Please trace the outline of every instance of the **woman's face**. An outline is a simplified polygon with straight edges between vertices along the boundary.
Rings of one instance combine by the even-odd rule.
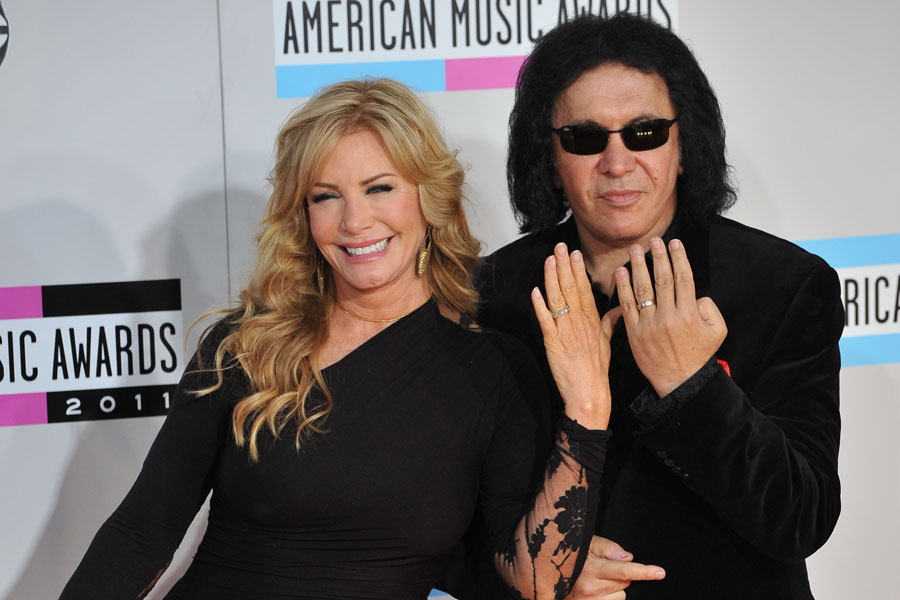
[[[424,282],[416,278],[414,265],[426,232],[427,223],[420,206],[417,186],[398,171],[378,136],[366,130],[344,135],[326,158],[307,196],[311,232],[318,248],[332,268],[338,298],[346,299],[374,293],[386,293],[388,298],[398,298],[407,294],[412,286],[423,286]]]

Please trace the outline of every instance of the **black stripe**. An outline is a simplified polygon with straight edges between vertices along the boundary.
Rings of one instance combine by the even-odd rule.
[[[133,313],[154,311],[181,310],[180,279],[167,279],[163,280],[46,286],[42,286],[43,317],[50,317],[120,313]]]
[[[167,414],[169,403],[174,396],[176,384],[105,389],[52,392],[47,392],[47,403],[48,423],[54,423],[158,416]]]

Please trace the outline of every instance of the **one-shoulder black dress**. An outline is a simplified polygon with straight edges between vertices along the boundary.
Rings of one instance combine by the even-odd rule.
[[[590,432],[567,420],[557,433],[547,471],[535,474],[532,462],[540,436],[528,402],[541,405],[545,388],[533,358],[515,340],[502,334],[463,327],[443,317],[433,300],[372,338],[322,373],[335,402],[326,422],[327,433],[314,436],[297,450],[290,426],[275,440],[267,433],[261,437],[259,462],[251,462],[247,450],[236,446],[231,429],[231,409],[250,391],[247,379],[239,369],[228,370],[224,386],[212,394],[198,397],[186,393],[214,382],[212,373],[197,370],[198,356],[188,366],[169,413],[129,494],[99,531],[61,598],[142,598],[171,557],[200,506],[212,489],[208,528],[189,569],[166,597],[178,599],[424,599],[442,574],[450,554],[476,514],[488,525],[489,541],[506,568],[531,569],[534,554],[549,551],[560,572],[560,589],[564,588],[573,565],[582,562],[592,528],[591,517],[606,441],[606,432]],[[229,326],[222,320],[205,339],[199,351],[206,366]],[[525,530],[514,530],[526,511],[529,517]],[[534,598],[533,587],[518,590],[524,598]]]

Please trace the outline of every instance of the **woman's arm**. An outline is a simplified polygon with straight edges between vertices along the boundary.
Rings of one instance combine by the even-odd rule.
[[[538,492],[511,536],[495,557],[497,568],[504,580],[524,598],[564,598],[569,592],[585,559],[592,534],[608,434],[605,430],[611,409],[608,379],[610,320],[603,322],[597,314],[581,255],[578,251],[570,258],[564,245],[560,244],[545,264],[545,280],[549,309],[536,289],[532,298],[542,330],[551,370],[566,406]],[[543,386],[537,385],[533,389],[544,390]]]
[[[84,557],[63,591],[60,599],[111,599],[143,598],[166,569],[185,532],[211,489],[211,470],[222,443],[227,439],[231,404],[227,395],[235,392],[235,377],[226,378],[226,384],[215,393],[197,398],[187,392],[209,386],[214,380],[214,374],[198,370],[198,354],[188,365],[174,396],[168,415],[150,450],[136,481],[120,505],[100,528]],[[222,330],[221,324],[204,340],[198,353],[204,354],[203,366],[209,366]]]

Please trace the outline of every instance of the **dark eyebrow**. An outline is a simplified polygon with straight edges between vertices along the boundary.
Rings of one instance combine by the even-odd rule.
[[[649,113],[643,113],[636,116],[627,122],[626,126],[632,125],[638,123],[663,118],[655,114]],[[609,129],[607,127],[598,123],[592,119],[585,119],[566,124],[568,125],[591,125],[605,129]]]
[[[389,172],[383,172],[363,180],[360,183],[360,185],[366,185],[380,178],[387,176],[394,176],[394,174]]]
[[[654,114],[645,113],[636,117],[629,121],[629,125],[637,123],[646,121],[660,119],[665,117],[658,116],[660,115]]]
[[[390,172],[384,172],[372,176],[361,181],[359,185],[364,186],[380,178],[388,176],[395,176],[395,174]],[[314,182],[311,187],[321,187],[338,190],[338,185],[328,183],[320,182]]]

